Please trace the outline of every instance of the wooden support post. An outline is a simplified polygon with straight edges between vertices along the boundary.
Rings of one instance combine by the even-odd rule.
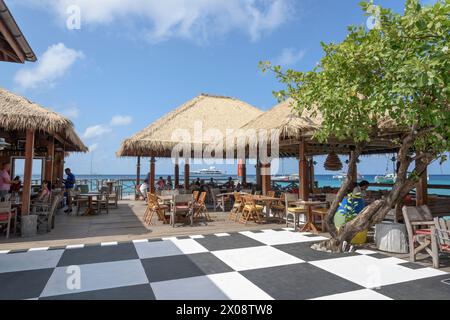
[[[270,162],[269,164],[265,164],[261,166],[262,168],[262,173],[261,171],[262,179],[262,194],[265,195],[271,190],[271,167]]]
[[[32,174],[32,170],[34,154],[34,148],[35,132],[29,129],[26,133],[25,158],[24,182],[23,183],[22,208],[22,215],[24,216],[29,215],[30,211],[31,194]]]
[[[304,200],[308,200],[310,192],[309,188],[308,175],[309,168],[308,167],[308,162],[306,158],[306,140],[302,139],[299,146],[299,180],[300,178],[299,195],[300,199]]]
[[[358,180],[357,165],[356,161],[353,167],[353,173],[352,178],[351,176],[352,182],[353,184],[357,184],[358,182]],[[349,160],[352,155],[352,153],[351,155],[350,153]]]
[[[47,154],[45,166],[45,180],[52,183],[54,186],[53,173],[54,168],[55,152],[54,137],[51,137],[47,146]]]
[[[150,193],[154,194],[155,192],[155,174],[156,176],[155,168],[155,164],[156,162],[155,157],[151,157],[150,164],[150,179],[149,183],[150,187]]]
[[[180,186],[179,175],[179,164],[178,157],[175,161],[174,170],[174,185],[175,189],[178,189],[179,184]]]
[[[138,188],[139,187],[141,183],[140,184],[141,168],[141,157],[139,156],[137,157],[136,172],[136,188]],[[135,195],[135,199],[139,201],[140,195],[137,189],[136,190]]]
[[[247,174],[246,165],[246,161],[244,158],[242,165],[241,164],[242,175],[241,179],[242,186],[245,186],[247,183]]]
[[[189,190],[190,186],[190,168],[189,161],[187,158],[185,162],[184,175],[184,188],[187,190]]]
[[[417,206],[426,205],[428,204],[428,180],[427,182],[428,173],[427,175],[428,170],[424,170],[426,171],[421,176],[416,188],[416,204]]]
[[[262,190],[262,183],[261,168],[261,164],[259,156],[259,147],[258,150],[256,166],[256,180],[257,190]]]
[[[314,164],[314,160],[312,157],[309,162],[309,177],[310,187],[311,193],[315,188],[315,179]]]

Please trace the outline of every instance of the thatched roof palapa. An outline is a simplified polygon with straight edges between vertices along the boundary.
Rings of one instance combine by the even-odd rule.
[[[30,101],[25,98],[12,93],[0,87],[0,129],[4,131],[24,131],[28,129],[60,136],[66,145],[66,151],[87,152],[88,150],[74,130],[73,123],[68,119],[52,111],[46,109]]]
[[[120,149],[117,153],[118,156],[144,156],[169,157],[173,148],[178,144],[185,141],[177,141],[172,139],[172,134],[178,129],[187,130],[193,139],[195,138],[194,130],[198,122],[201,122],[203,133],[211,129],[217,130],[225,137],[228,130],[233,129],[234,130],[238,129],[253,119],[261,115],[262,111],[246,103],[234,98],[204,94],[201,94],[159,119],[143,130],[123,142]],[[208,145],[218,141],[215,140],[202,137],[201,141],[192,140],[192,144]]]

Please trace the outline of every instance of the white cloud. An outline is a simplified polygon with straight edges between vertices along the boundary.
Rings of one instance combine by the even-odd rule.
[[[76,119],[78,118],[80,114],[80,109],[74,106],[66,109],[61,110],[60,113],[65,116],[71,119]]]
[[[84,131],[83,138],[88,139],[98,138],[107,134],[111,132],[112,131],[108,126],[102,125],[97,125],[89,127]]]
[[[84,55],[81,51],[77,51],[66,47],[63,43],[60,43],[55,45],[50,46],[38,61],[37,65],[30,68],[23,68],[16,73],[14,80],[16,84],[25,89],[35,88],[41,86],[48,85],[53,86],[56,80],[64,76],[69,70],[72,65],[79,59],[84,57]]]
[[[286,67],[295,65],[297,63],[303,59],[305,55],[305,50],[298,50],[291,48],[284,48],[282,52],[279,57],[277,57],[274,61],[275,64],[280,65]]]
[[[285,23],[294,13],[295,0],[159,0],[27,0],[20,0],[16,4],[28,5],[32,4],[38,7],[48,9],[55,13],[65,23],[68,18],[67,8],[72,5],[80,6],[81,12],[81,29],[85,25],[107,25],[121,21],[126,22],[138,20],[145,24],[138,30],[146,30],[142,35],[152,42],[163,41],[172,38],[181,38],[199,40],[204,40],[212,36],[224,34],[237,30],[246,33],[253,41],[257,40],[265,33],[270,32]]]
[[[118,115],[113,117],[110,123],[111,126],[124,126],[128,125],[132,123],[133,119],[131,116],[124,116]]]
[[[93,144],[88,147],[90,153],[91,152],[96,152],[94,151],[98,150],[99,144],[97,143],[95,143]]]

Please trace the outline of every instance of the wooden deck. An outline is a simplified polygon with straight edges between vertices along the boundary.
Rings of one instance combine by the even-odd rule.
[[[0,250],[17,250],[33,248],[62,246],[78,244],[90,244],[115,241],[124,241],[188,235],[199,235],[250,230],[271,229],[285,227],[285,224],[258,224],[250,222],[246,225],[228,220],[228,213],[218,212],[210,213],[212,220],[207,226],[203,224],[191,226],[179,224],[174,228],[169,225],[164,225],[160,222],[154,221],[154,225],[147,226],[142,222],[146,206],[145,202],[139,201],[124,200],[119,203],[119,209],[110,209],[109,216],[105,213],[93,216],[77,216],[73,213],[69,216],[61,210],[56,217],[56,228],[50,233],[40,233],[36,236],[31,238],[12,237],[8,240],[0,237]]]

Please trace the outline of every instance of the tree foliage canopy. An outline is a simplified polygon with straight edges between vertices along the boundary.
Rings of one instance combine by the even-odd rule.
[[[317,110],[323,115],[323,126],[316,134],[316,138],[323,141],[332,136],[341,139],[351,139],[356,142],[366,142],[376,135],[380,123],[388,117],[391,123],[406,132],[415,133],[413,148],[418,152],[431,154],[437,157],[450,149],[450,107],[449,102],[450,90],[449,86],[450,70],[450,0],[440,0],[434,5],[422,6],[418,0],[406,0],[404,14],[398,14],[389,9],[380,7],[375,18],[379,20],[375,28],[370,30],[364,26],[352,26],[348,28],[348,36],[340,43],[322,44],[325,55],[311,72],[301,72],[292,70],[282,71],[280,66],[273,66],[268,62],[261,62],[262,71],[273,70],[287,89],[274,93],[280,101],[291,96],[297,103],[296,108],[300,111],[304,109]],[[362,1],[361,6],[368,16],[373,14],[373,3]]]

